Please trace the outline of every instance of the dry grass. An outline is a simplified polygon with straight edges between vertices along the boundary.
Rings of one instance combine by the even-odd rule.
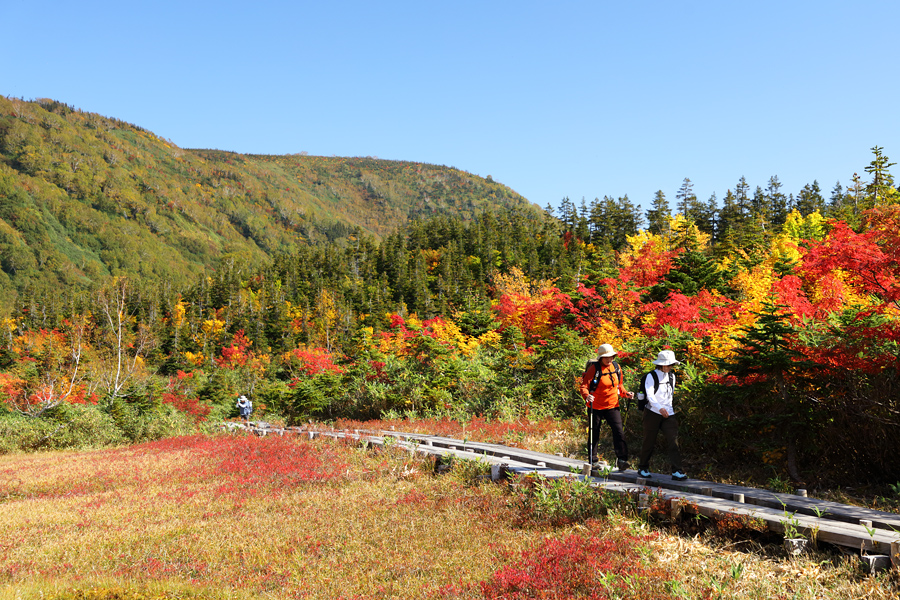
[[[506,486],[471,485],[457,477],[434,477],[432,463],[396,448],[376,453],[323,438],[309,442],[291,438],[213,437],[197,436],[107,451],[0,456],[0,598],[303,598],[530,598],[510,592],[509,581],[525,578],[532,585],[567,556],[576,557],[575,545],[612,540],[596,581],[571,564],[542,589],[546,597],[605,597],[601,581],[622,598],[794,598],[892,598],[898,588],[895,579],[865,577],[852,560],[834,567],[822,557],[791,560],[764,551],[740,552],[718,540],[665,533],[653,536],[646,522],[621,512],[601,521],[555,527],[519,526]],[[553,564],[540,562],[555,551]]]

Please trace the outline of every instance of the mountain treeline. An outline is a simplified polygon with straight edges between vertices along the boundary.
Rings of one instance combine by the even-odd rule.
[[[15,295],[31,288],[90,287],[114,275],[184,286],[233,258],[247,264],[261,264],[277,252],[290,252],[319,243],[343,244],[356,231],[379,239],[409,219],[442,214],[468,220],[488,208],[504,206],[538,210],[518,194],[489,178],[478,177],[451,167],[367,158],[332,158],[301,155],[253,156],[215,150],[186,150],[138,126],[79,110],[54,100],[24,101],[0,96],[0,307],[7,308]]]

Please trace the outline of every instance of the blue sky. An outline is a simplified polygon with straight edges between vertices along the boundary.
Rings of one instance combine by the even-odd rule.
[[[876,144],[892,159],[900,159],[900,131],[897,26],[900,21],[900,3],[894,1],[616,2],[453,1],[449,2],[266,1],[40,2],[2,1],[4,58],[0,63],[0,94],[27,99],[46,97],[144,127],[184,148],[215,148],[245,153],[368,156],[448,165],[502,182],[542,207],[562,200],[626,195],[646,208],[659,189],[671,202],[686,176],[702,201],[715,192],[720,200],[744,175],[753,190],[776,175],[790,194],[817,179],[827,199],[837,180],[847,188],[855,171],[864,176]]]

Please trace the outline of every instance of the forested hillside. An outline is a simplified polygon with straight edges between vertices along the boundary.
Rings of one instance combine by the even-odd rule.
[[[466,221],[487,208],[510,207],[537,209],[504,185],[448,167],[368,158],[332,158],[305,156],[251,156],[222,151],[183,149],[138,126],[80,110],[52,100],[24,101],[0,97],[0,307],[9,308],[17,292],[97,285],[114,275],[148,282],[165,282],[176,290],[230,260],[259,265],[278,253],[292,253],[303,247],[324,242],[342,244],[357,231],[378,239],[412,218],[446,215]]]

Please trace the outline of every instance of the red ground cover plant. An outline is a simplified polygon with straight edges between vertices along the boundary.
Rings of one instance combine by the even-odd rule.
[[[558,539],[550,538],[535,547],[504,558],[507,564],[496,571],[489,580],[481,582],[477,587],[480,597],[492,600],[515,600],[537,598],[556,600],[583,599],[587,600],[626,599],[665,599],[681,597],[672,592],[668,584],[676,579],[674,574],[641,558],[638,548],[645,546],[655,535],[634,535],[622,527],[588,535],[574,534]],[[440,589],[436,596],[442,598],[472,597],[472,590],[464,586],[451,585]]]

